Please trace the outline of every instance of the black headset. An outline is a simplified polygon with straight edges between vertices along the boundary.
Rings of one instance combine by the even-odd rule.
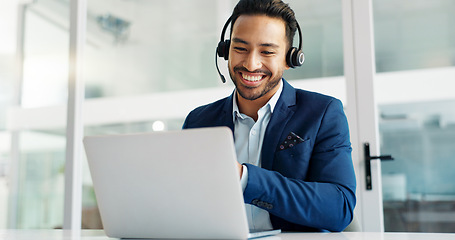
[[[232,15],[226,22],[222,30],[220,41],[216,49],[215,60],[216,67],[222,81],[224,83],[226,82],[225,77],[221,73],[218,66],[217,60],[217,56],[222,57],[226,60],[228,60],[229,56],[230,40],[224,40],[225,34],[227,28],[232,21]],[[297,28],[299,36],[299,48],[293,47],[290,48],[286,56],[286,61],[288,66],[292,68],[298,67],[303,64],[305,59],[304,54],[302,50],[302,34],[301,30],[297,21],[296,22]]]

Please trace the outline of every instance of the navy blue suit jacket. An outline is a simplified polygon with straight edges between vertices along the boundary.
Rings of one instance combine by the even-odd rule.
[[[262,168],[247,164],[249,177],[244,194],[245,203],[253,204],[269,211],[273,228],[279,228],[285,231],[341,231],[351,222],[356,201],[355,194],[356,181],[351,156],[351,147],[348,126],[341,102],[335,98],[294,88],[284,80],[283,90],[274,110],[265,133],[262,151]],[[186,118],[183,128],[192,128],[222,126],[226,126],[234,130],[232,113],[233,95],[215,102],[195,109]],[[292,147],[281,150],[280,145],[291,132],[297,134],[304,141]]]

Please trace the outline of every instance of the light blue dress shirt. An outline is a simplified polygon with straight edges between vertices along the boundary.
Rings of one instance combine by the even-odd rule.
[[[237,95],[235,92],[233,99],[233,110],[234,134],[235,144],[237,159],[240,164],[248,163],[257,166],[261,166],[261,153],[263,141],[266,129],[276,104],[281,94],[283,86],[282,81],[280,81],[278,90],[264,106],[258,110],[258,118],[256,122],[250,117],[244,114],[240,113],[237,103]],[[270,220],[269,213],[265,210],[249,204],[246,204],[246,208],[248,223],[250,229],[268,230],[273,228]],[[245,190],[248,178],[248,168],[243,164],[243,172],[241,180],[242,189]]]

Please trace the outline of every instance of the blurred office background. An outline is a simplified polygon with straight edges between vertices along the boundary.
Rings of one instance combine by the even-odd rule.
[[[385,231],[455,232],[455,101],[455,0],[373,0],[376,65],[375,90],[378,105],[381,152],[395,156],[395,161],[382,163]],[[214,66],[215,49],[220,37],[220,31],[235,4],[235,0],[94,0],[88,1],[86,42],[84,55],[85,109],[84,115],[85,135],[113,134],[180,129],[187,112],[197,106],[230,94],[233,87],[231,83],[222,84]],[[70,0],[0,1],[0,228],[61,228],[63,223],[65,152],[66,141],[66,110],[68,86],[69,30]],[[341,0],[288,0],[295,11],[303,31],[303,48],[307,58],[303,67],[286,72],[285,78],[296,86],[333,95],[341,99],[347,108],[343,67],[343,48]],[[102,228],[88,168],[84,161],[83,177],[82,228]],[[223,73],[227,75],[225,60],[218,59]]]

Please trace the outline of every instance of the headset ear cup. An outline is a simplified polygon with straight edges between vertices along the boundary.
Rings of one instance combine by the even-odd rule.
[[[301,66],[303,63],[305,58],[303,52],[294,47],[293,47],[288,51],[287,55],[286,60],[289,67],[293,68]]]
[[[229,56],[230,42],[230,40],[225,40],[224,50],[225,54],[224,59],[227,60],[228,60]]]
[[[297,67],[294,65],[294,60],[293,62],[294,55],[297,50],[295,47],[292,47],[288,52],[286,58],[287,65],[292,68],[293,68]]]
[[[230,41],[231,40],[227,40],[223,41],[220,41],[218,44],[217,49],[217,53],[219,57],[223,57],[226,60],[228,60],[229,55]]]
[[[294,66],[297,67],[302,66],[302,64],[303,64],[305,60],[304,54],[301,50],[297,50],[294,52],[294,56],[292,58]]]
[[[225,55],[225,43],[224,41],[220,41],[218,44],[218,45],[216,49],[216,50],[218,57],[224,57]]]

